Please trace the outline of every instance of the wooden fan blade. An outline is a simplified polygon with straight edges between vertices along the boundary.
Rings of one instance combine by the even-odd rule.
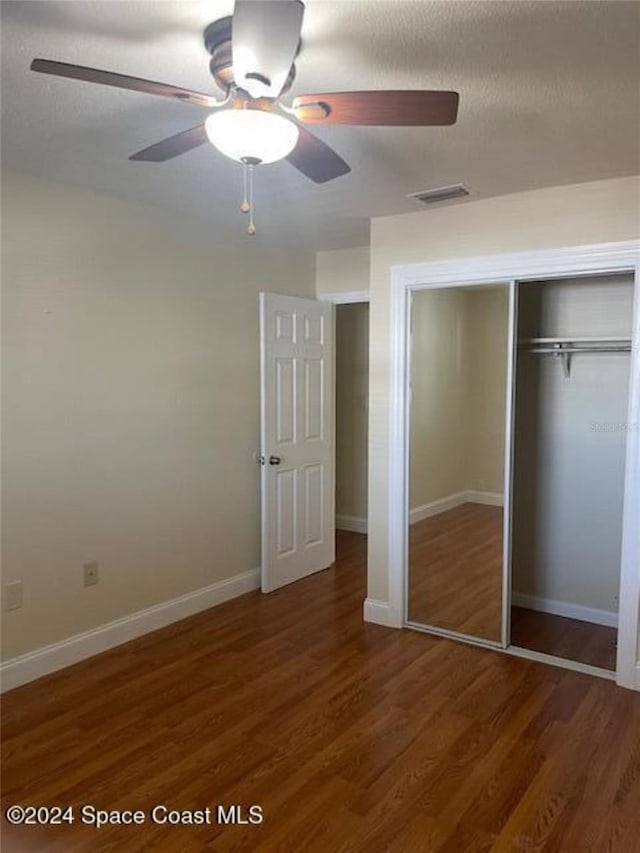
[[[204,123],[165,139],[130,156],[129,159],[133,161],[163,162],[178,156],[203,144],[208,141]]]
[[[42,59],[34,59],[31,65],[31,70],[42,73],[89,82],[171,98],[205,107],[213,107],[220,104],[215,98],[206,94],[152,81],[97,69],[60,62]]]
[[[292,165],[306,176],[316,183],[324,183],[351,172],[350,167],[336,152],[317,137],[301,126],[299,132],[299,138],[296,146],[286,159]]]
[[[310,123],[397,126],[419,126],[450,125],[456,122],[459,98],[458,92],[448,91],[367,91],[301,95],[295,98],[292,106],[299,121]]]

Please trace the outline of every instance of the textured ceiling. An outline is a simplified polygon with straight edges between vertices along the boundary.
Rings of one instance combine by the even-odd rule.
[[[365,0],[307,0],[298,76],[290,96],[302,92],[383,88],[448,88],[461,92],[459,123],[449,128],[323,128],[316,131],[352,165],[353,173],[324,186],[313,185],[284,162],[263,168],[257,173],[256,206],[261,239],[301,243],[314,249],[346,247],[367,242],[369,217],[422,209],[418,202],[403,198],[407,192],[463,181],[480,197],[640,172],[640,114],[638,84],[640,56],[640,4],[636,2],[497,2],[416,2]],[[197,2],[84,2],[47,0],[43,2],[2,2],[2,154],[5,167],[201,217],[211,223],[212,244],[241,240],[245,222],[238,210],[242,170],[208,145],[165,164],[133,163],[127,156],[149,144],[198,123],[206,114],[197,108],[159,98],[31,73],[28,66],[35,56],[92,66],[204,90],[213,88],[201,34],[207,23],[232,11],[232,0]]]

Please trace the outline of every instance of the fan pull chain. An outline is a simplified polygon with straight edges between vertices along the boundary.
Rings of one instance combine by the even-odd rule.
[[[249,165],[248,184],[249,193],[248,194],[249,224],[247,229],[247,233],[252,236],[256,235],[256,230],[253,217],[254,211],[254,195],[253,191],[254,179],[253,180],[254,169],[254,165]]]
[[[250,211],[250,206],[247,197],[247,178],[248,166],[245,161],[243,164],[243,200],[240,206],[241,212],[246,213]]]

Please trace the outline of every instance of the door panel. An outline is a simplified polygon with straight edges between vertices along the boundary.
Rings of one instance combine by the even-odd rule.
[[[261,338],[262,470],[262,590],[268,592],[331,565],[334,559],[333,409],[333,374],[332,307],[317,301],[263,293],[261,297]]]
[[[308,358],[305,362],[305,373],[304,380],[305,392],[304,396],[305,402],[305,438],[308,441],[316,440],[323,441],[323,396],[322,392],[323,384],[323,361],[319,359],[309,360]]]
[[[276,363],[276,385],[275,394],[276,416],[276,442],[279,446],[295,441],[295,431],[296,365],[293,358],[277,358]]]
[[[324,342],[324,318],[320,316],[305,315],[305,338],[304,336],[305,343],[309,343],[322,345]]]
[[[296,517],[297,511],[296,488],[296,471],[292,470],[276,472],[276,490],[277,548],[276,553],[277,557],[288,556],[296,551]]]
[[[282,342],[295,343],[295,315],[287,312],[276,312],[276,340]]]
[[[323,465],[305,465],[305,546],[314,545],[321,541],[323,524],[323,480],[324,474]]]

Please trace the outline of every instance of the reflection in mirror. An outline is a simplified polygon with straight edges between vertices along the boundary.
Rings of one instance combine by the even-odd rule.
[[[505,449],[505,414],[508,353],[508,285],[461,287],[415,291],[412,302],[410,448],[410,524],[408,580],[408,621],[500,643],[502,634],[504,461]]]

